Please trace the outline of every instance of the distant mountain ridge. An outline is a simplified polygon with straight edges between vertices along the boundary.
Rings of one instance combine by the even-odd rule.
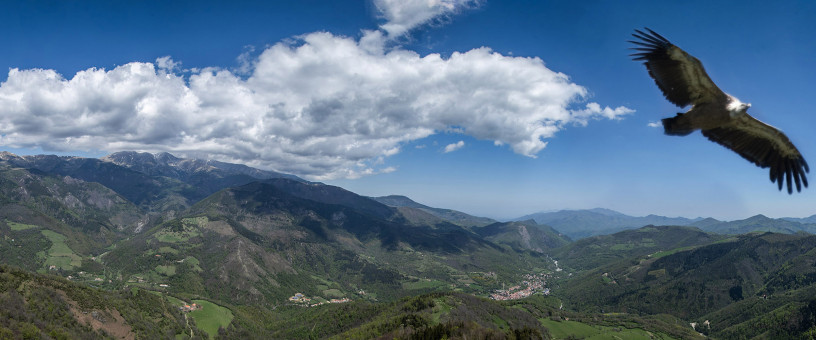
[[[166,152],[153,154],[144,152],[124,151],[111,154],[99,159],[122,166],[153,176],[157,175],[171,177],[186,181],[190,180],[198,173],[205,172],[217,177],[240,176],[248,176],[252,178],[259,179],[285,178],[300,181],[305,181],[297,176],[273,171],[262,170],[243,165],[203,159],[188,159],[180,158]]]
[[[798,218],[786,217],[782,219],[784,219],[789,221],[802,223],[805,224],[816,224],[816,214],[815,214],[805,218]]]
[[[747,219],[715,223],[711,221],[700,221],[690,224],[710,232],[714,232],[724,234],[741,234],[753,232],[773,232],[778,233],[791,234],[799,232],[816,233],[816,224],[812,223],[792,221],[787,218],[781,218],[777,219],[771,218],[760,214],[747,218]],[[807,219],[798,219],[801,221],[807,221]]]
[[[514,219],[515,221],[532,219],[541,224],[549,225],[574,240],[597,235],[610,234],[621,230],[638,228],[648,225],[668,225],[685,226],[702,219],[691,219],[680,217],[673,218],[654,215],[650,215],[643,217],[633,217],[609,209],[597,208],[584,210],[562,210],[554,212],[538,213],[527,215]]]
[[[704,231],[725,234],[741,234],[753,232],[773,232],[791,234],[799,232],[816,233],[816,223],[810,221],[816,220],[816,215],[806,218],[770,218],[760,214],[742,220],[722,221],[712,218],[700,218],[668,217],[651,214],[643,217],[634,217],[608,209],[596,208],[581,210],[563,210],[552,212],[544,212],[524,216],[514,219],[516,221],[532,219],[538,223],[548,225],[575,240],[593,236],[611,234],[623,230],[640,228],[647,225],[664,226],[690,226],[699,228]]]

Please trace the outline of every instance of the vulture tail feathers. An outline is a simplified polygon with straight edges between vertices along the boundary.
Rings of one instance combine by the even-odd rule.
[[[684,136],[688,135],[694,131],[694,129],[688,122],[682,114],[679,114],[675,117],[669,118],[665,118],[661,120],[664,128],[664,132],[666,135],[679,136]]]

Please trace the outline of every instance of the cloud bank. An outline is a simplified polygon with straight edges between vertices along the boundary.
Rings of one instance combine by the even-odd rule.
[[[10,69],[6,82],[0,83],[0,145],[17,148],[41,148],[47,151],[166,151],[183,156],[211,158],[291,173],[317,180],[351,178],[395,170],[384,161],[408,143],[447,130],[507,146],[520,155],[535,157],[547,144],[546,140],[570,124],[586,125],[591,119],[615,119],[633,111],[624,107],[611,108],[587,101],[587,89],[570,81],[567,75],[547,69],[541,59],[504,56],[484,47],[443,57],[437,54],[422,55],[397,47],[389,47],[382,31],[367,31],[358,39],[321,32],[308,34],[266,48],[257,57],[239,56],[240,67],[232,71],[217,67],[182,72],[181,64],[165,56],[153,62],[132,62],[109,70],[98,68],[85,69],[68,78],[50,69]],[[382,26],[390,35],[401,34],[438,16],[451,14],[475,1],[431,0],[400,2],[385,0],[375,2],[389,22]]]

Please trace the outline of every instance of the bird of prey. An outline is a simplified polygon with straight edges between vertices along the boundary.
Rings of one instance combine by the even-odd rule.
[[[762,168],[769,168],[770,180],[777,183],[780,191],[786,180],[788,194],[792,193],[793,182],[798,192],[808,185],[805,173],[809,172],[809,167],[801,154],[788,138],[779,130],[756,119],[745,112],[751,106],[724,92],[710,79],[699,60],[671,43],[667,39],[646,27],[646,32],[637,29],[633,35],[638,41],[629,40],[637,46],[632,48],[636,53],[631,54],[634,60],[644,62],[649,74],[668,100],[679,107],[691,105],[691,109],[684,113],[678,113],[675,117],[662,119],[665,135],[685,136],[699,129],[705,137],[732,150],[744,158]]]

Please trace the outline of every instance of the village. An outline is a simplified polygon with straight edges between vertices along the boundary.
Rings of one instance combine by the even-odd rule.
[[[325,301],[314,303],[310,303],[312,299],[307,297],[300,293],[296,293],[295,295],[291,296],[288,300],[295,303],[299,304],[305,307],[314,307],[329,303],[344,303],[352,301],[352,300],[348,298],[336,299],[336,298]]]
[[[525,298],[537,293],[548,295],[550,294],[550,289],[544,287],[549,274],[545,274],[528,274],[524,275],[524,280],[521,285],[513,286],[507,289],[496,290],[494,293],[490,294],[490,298],[494,300],[513,300]],[[523,289],[522,286],[526,286]]]

